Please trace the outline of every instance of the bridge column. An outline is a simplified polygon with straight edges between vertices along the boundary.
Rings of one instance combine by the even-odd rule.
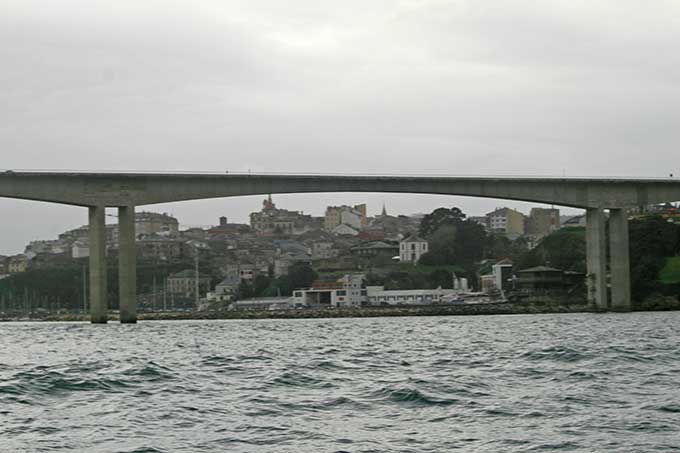
[[[90,316],[91,323],[106,323],[108,318],[107,313],[107,279],[106,256],[106,239],[105,210],[105,206],[91,206],[89,209],[89,263],[90,273],[89,277],[90,285]]]
[[[119,231],[119,297],[120,323],[137,323],[136,279],[136,260],[135,237],[135,210],[134,206],[118,207]]]
[[[587,280],[588,302],[592,307],[603,311],[607,309],[606,258],[605,224],[604,213],[601,208],[588,208],[586,211],[586,237],[587,269],[588,275]]]
[[[627,212],[623,209],[610,209],[609,227],[610,245],[611,295],[612,309],[618,311],[631,311],[631,304],[630,270],[629,255],[629,236]]]

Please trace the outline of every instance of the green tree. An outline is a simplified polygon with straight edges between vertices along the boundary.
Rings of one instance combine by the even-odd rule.
[[[310,265],[306,263],[299,262],[290,266],[288,274],[288,285],[290,289],[295,289],[299,288],[310,287],[314,281],[318,278],[318,275]]]
[[[241,300],[250,298],[254,296],[253,287],[248,283],[244,280],[242,280],[239,285],[236,296],[237,300]]]
[[[253,295],[256,297],[264,296],[266,292],[271,285],[272,279],[265,275],[259,274],[254,279],[252,287],[253,291]]]
[[[486,253],[490,245],[490,239],[481,225],[466,218],[465,214],[459,209],[454,207],[450,209],[440,208],[425,216],[421,222],[420,231],[429,241],[429,252],[421,257],[421,263],[429,265],[459,264],[465,268],[473,268],[474,263],[478,262]]]
[[[630,239],[631,288],[633,299],[639,302],[660,290],[661,285],[658,281],[659,274],[665,263],[665,258],[677,255],[680,251],[680,226],[674,224],[659,216],[655,216],[642,219],[632,220],[629,225]]]
[[[421,221],[419,232],[423,237],[428,237],[436,232],[441,227],[445,225],[457,225],[464,221],[466,216],[460,209],[456,207],[449,208],[451,209],[443,208],[435,209],[432,213],[425,215]]]
[[[543,239],[535,248],[520,255],[519,259],[515,262],[517,270],[543,265],[569,271],[586,272],[585,263],[586,250],[585,249],[585,228],[574,227],[572,228],[564,228],[556,231]]]

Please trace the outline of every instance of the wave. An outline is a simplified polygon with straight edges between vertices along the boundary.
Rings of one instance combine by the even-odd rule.
[[[428,394],[416,388],[408,387],[385,387],[371,393],[371,398],[387,402],[393,402],[399,404],[418,406],[447,406],[460,403],[460,400],[453,398],[440,397]]]
[[[533,361],[547,361],[570,362],[575,362],[587,359],[592,358],[592,354],[587,354],[581,351],[569,347],[561,346],[551,346],[549,347],[543,348],[536,350],[526,351],[519,355],[521,358]]]

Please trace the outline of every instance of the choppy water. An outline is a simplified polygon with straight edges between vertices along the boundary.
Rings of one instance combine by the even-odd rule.
[[[0,451],[51,451],[55,450],[125,452],[190,451],[283,452],[444,452],[454,450],[482,452],[527,451],[680,451],[680,313],[662,313],[304,320],[145,322],[135,326],[50,323],[0,324]]]

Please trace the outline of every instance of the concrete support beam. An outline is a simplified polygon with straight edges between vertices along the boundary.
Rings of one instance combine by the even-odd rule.
[[[612,309],[618,311],[631,311],[631,304],[630,268],[629,249],[629,233],[627,212],[623,209],[610,209],[609,228],[610,247],[611,295]]]
[[[137,323],[136,279],[136,260],[135,237],[135,210],[134,206],[118,207],[119,231],[119,297],[120,319],[120,323]]]
[[[89,254],[90,284],[90,314],[92,323],[107,323],[107,279],[106,256],[106,239],[105,210],[105,206],[93,206],[89,208]]]
[[[608,309],[607,298],[606,265],[606,253],[605,222],[604,213],[601,208],[590,208],[586,210],[586,242],[588,282],[588,299],[589,303],[592,307],[603,311]]]

